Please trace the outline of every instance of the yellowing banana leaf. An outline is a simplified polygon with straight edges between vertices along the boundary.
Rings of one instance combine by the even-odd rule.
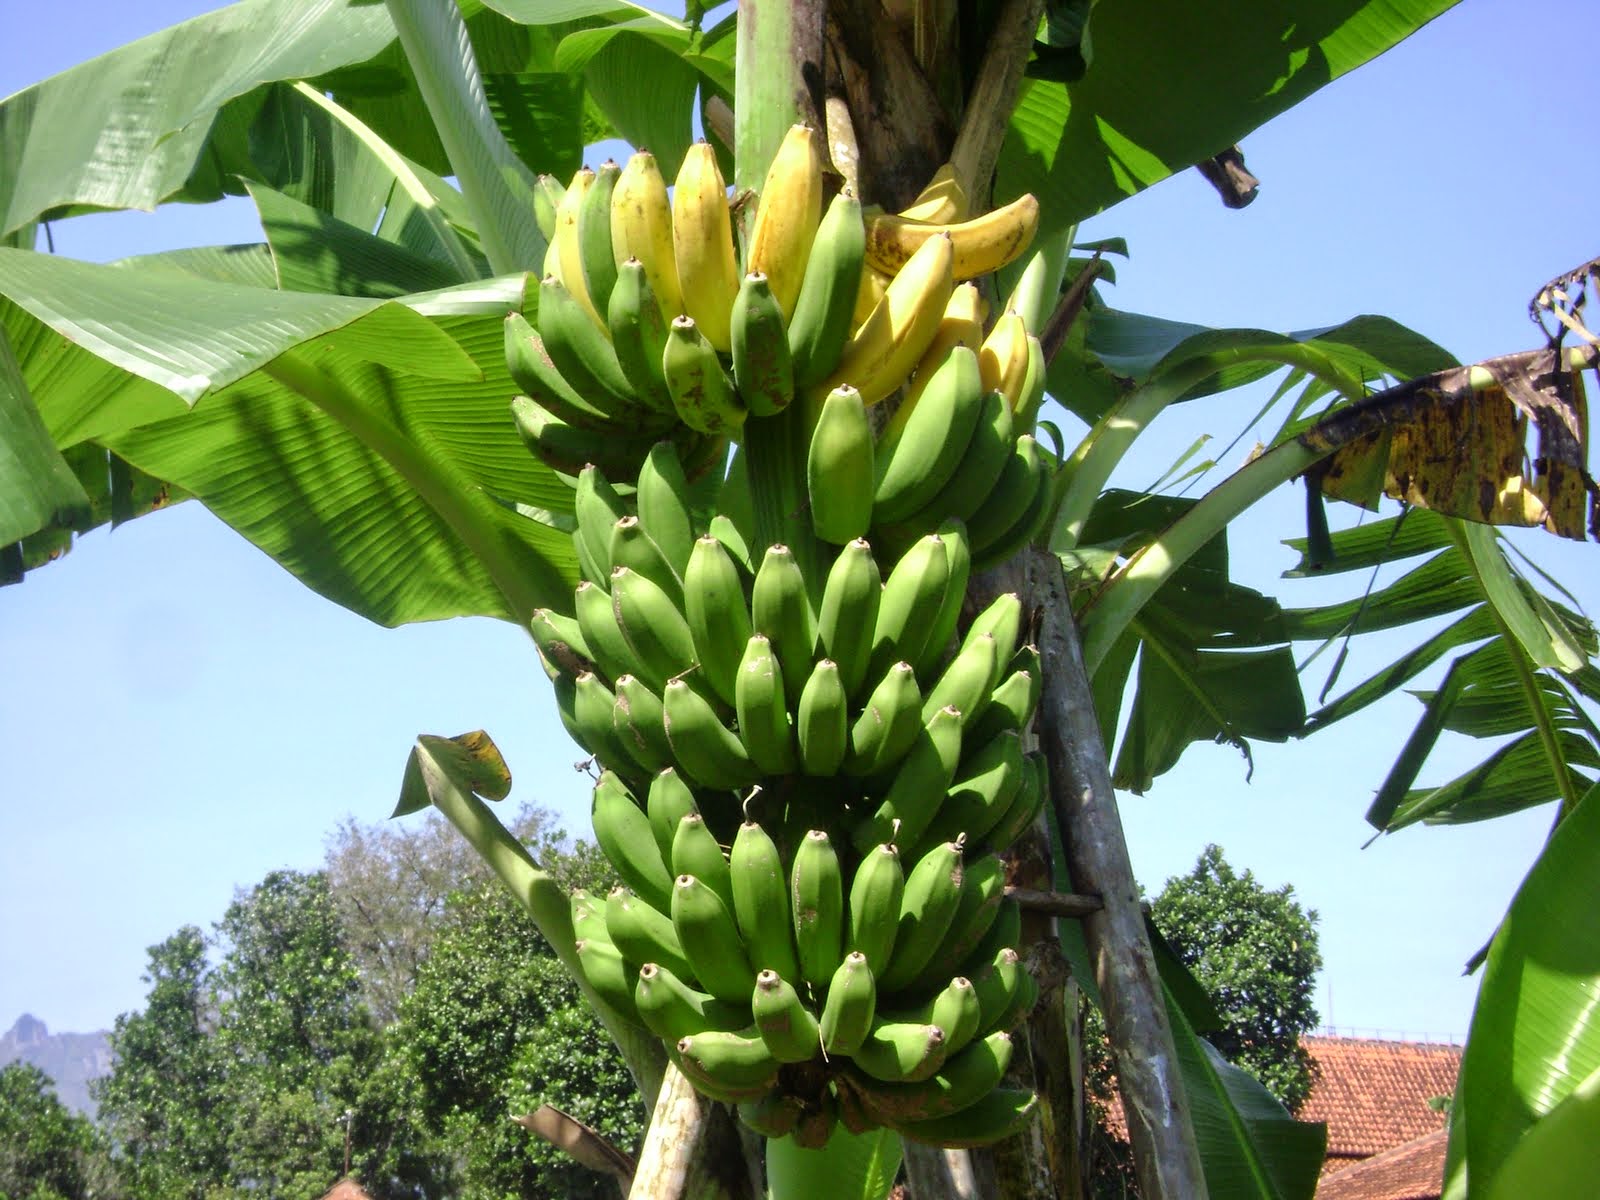
[[[1072,82],[1027,79],[1000,158],[997,194],[1004,199],[1028,191],[1051,198],[1043,233],[1077,222],[1174,173],[1214,155],[1328,83],[1384,52],[1451,6],[1452,0],[1311,0],[1288,7],[1270,0],[1242,0],[1220,5],[1198,5],[1177,0],[1134,0],[1095,5],[1084,35],[1094,52],[1081,76]]]
[[[565,605],[576,570],[569,538],[550,526],[520,517],[511,504],[570,510],[571,491],[525,451],[508,416],[515,389],[504,368],[502,317],[521,300],[521,277],[389,301],[283,292],[203,281],[174,271],[145,274],[5,250],[0,253],[0,314],[47,429],[61,447],[90,442],[151,476],[195,495],[314,589],[384,625],[467,614],[516,617],[535,604]]]
[[[1501,1198],[1581,1195],[1600,1173],[1600,1139],[1595,1132],[1600,1113],[1600,924],[1593,917],[1600,908],[1600,789],[1591,789],[1559,824],[1516,895],[1489,948],[1452,1111],[1448,1173],[1471,1185],[1471,1194]]]

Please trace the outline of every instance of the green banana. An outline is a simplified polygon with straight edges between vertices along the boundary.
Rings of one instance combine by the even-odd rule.
[[[667,683],[692,667],[696,661],[694,646],[687,622],[678,606],[669,595],[647,577],[628,567],[619,565],[614,568],[611,577],[613,611],[623,638],[633,653],[637,666],[633,672],[653,688],[664,691]]]
[[[603,940],[610,940],[606,925],[605,901],[595,896],[586,889],[578,888],[570,894],[569,903],[574,932],[577,938],[599,938]]]
[[[949,562],[943,538],[931,533],[914,542],[892,569],[884,583],[873,635],[871,674],[876,675],[896,661],[917,662],[924,653],[945,599],[949,582]]]
[[[755,574],[755,561],[749,547],[755,540],[755,521],[754,502],[748,470],[748,455],[740,445],[729,458],[724,479],[716,498],[717,515],[708,524],[708,532],[715,534],[728,546],[729,551],[750,577]],[[734,536],[729,538],[716,528],[718,517]]]
[[[672,921],[692,970],[702,989],[728,1004],[748,1005],[756,972],[750,967],[735,919],[714,891],[692,874],[677,876],[672,890],[670,906]]]
[[[966,977],[956,976],[930,999],[910,1009],[883,1014],[886,1021],[936,1025],[945,1032],[945,1052],[947,1056],[957,1054],[977,1035],[982,1014],[979,999],[971,982]]]
[[[608,937],[632,969],[636,970],[646,963],[654,963],[668,968],[681,976],[687,976],[691,968],[680,941],[669,918],[626,887],[620,886],[611,890],[605,901],[605,924]]]
[[[1013,452],[989,496],[967,522],[974,559],[982,559],[991,546],[1020,520],[1037,494],[1042,478],[1042,461],[1037,444],[1032,435],[1024,434],[1016,440]]]
[[[935,531],[944,545],[947,565],[947,579],[944,595],[922,654],[912,662],[917,670],[919,679],[933,677],[950,647],[959,622],[970,576],[971,553],[964,523],[957,518],[948,518]]]
[[[738,390],[752,414],[758,417],[771,416],[787,407],[794,397],[793,368],[782,309],[772,293],[766,274],[756,271],[745,275],[730,313],[732,368]]]
[[[649,580],[664,593],[681,613],[683,600],[681,577],[671,565],[661,548],[648,533],[638,517],[630,515],[622,518],[614,524],[608,546],[609,556],[613,564],[613,571],[620,567],[626,567]]]
[[[734,910],[734,897],[728,860],[700,813],[692,811],[681,818],[672,845],[669,864],[675,876],[694,875],[716,893],[731,914]]]
[[[772,969],[785,979],[801,979],[800,968],[794,941],[788,894],[788,879],[779,850],[763,827],[756,822],[746,821],[740,827],[730,848],[729,863],[733,893],[733,911],[751,961],[759,969]]]
[[[721,540],[709,534],[696,540],[684,572],[684,612],[706,683],[724,703],[735,705],[739,664],[753,629],[739,567]]]
[[[838,773],[849,750],[848,698],[843,687],[838,666],[830,659],[823,658],[816,663],[802,690],[796,712],[796,737],[802,774],[817,777],[832,777]]]
[[[793,986],[772,969],[762,969],[757,975],[750,1007],[756,1026],[767,1047],[780,1063],[806,1062],[817,1056],[821,1048],[821,1040],[817,1021],[801,999]]]
[[[556,230],[556,210],[566,190],[553,175],[542,173],[537,176],[533,194],[534,210],[536,222],[547,243],[554,238]]]
[[[699,809],[693,791],[674,767],[669,766],[656,773],[649,786],[646,802],[646,812],[655,841],[664,863],[671,863],[672,848],[680,822],[688,813],[698,813]]]
[[[534,609],[530,617],[529,627],[536,645],[541,653],[561,670],[574,676],[594,667],[593,656],[575,619],[544,608]]]
[[[995,851],[1004,851],[1026,832],[1036,821],[1048,796],[1048,765],[1042,753],[1032,752],[1025,756],[1023,779],[1010,805],[985,838]]]
[[[886,794],[871,815],[858,825],[851,838],[857,850],[863,853],[872,845],[891,840],[915,846],[937,813],[939,805],[958,768],[963,741],[961,713],[948,706],[936,712],[920,731],[898,768]]]
[[[981,550],[974,546],[974,568],[980,570],[987,570],[1006,561],[1038,535],[1050,511],[1054,490],[1052,480],[1055,470],[1052,459],[1045,450],[1036,448],[1032,495],[1026,508],[1010,527],[985,544]]]
[[[825,1052],[830,1055],[852,1055],[867,1037],[876,1015],[876,988],[874,975],[864,955],[855,950],[846,955],[829,982],[819,1021],[819,1030]]]
[[[998,596],[980,613],[975,617],[963,640],[963,644],[987,632],[995,638],[997,667],[989,682],[989,691],[1000,683],[1017,649],[1022,629],[1023,607],[1020,596],[1013,591]]]
[[[605,1003],[634,1024],[643,1024],[635,1008],[629,971],[618,949],[611,943],[603,939],[579,939],[575,947],[580,969],[584,978]]]
[[[708,434],[737,435],[749,414],[732,381],[728,378],[711,343],[702,335],[691,317],[680,314],[671,322],[663,355],[663,375],[678,417],[692,429]]]
[[[959,970],[978,986],[985,972],[991,972],[997,956],[1002,949],[1016,949],[1021,940],[1022,915],[1020,905],[1013,899],[1005,898],[1001,902],[996,916],[987,933],[959,966]]]
[[[633,673],[637,663],[637,657],[624,639],[616,621],[610,594],[600,585],[584,579],[574,592],[576,619],[585,642],[591,648],[591,656],[602,674],[614,680]]]
[[[653,412],[637,399],[616,357],[608,333],[556,277],[547,275],[539,285],[539,327],[552,362],[574,389],[621,422],[629,422],[644,432],[661,432],[669,427],[664,414]]]
[[[680,771],[701,786],[717,789],[740,789],[756,781],[761,773],[750,760],[739,738],[724,725],[708,702],[682,679],[673,678],[663,691],[664,726]]]
[[[867,1036],[851,1056],[856,1067],[873,1079],[888,1083],[914,1082],[927,1079],[939,1070],[947,1056],[945,1031],[935,1024],[879,1020],[875,1021]]]
[[[913,669],[908,662],[899,662],[890,667],[868,698],[850,733],[850,752],[842,766],[846,774],[858,776],[880,776],[896,766],[916,742],[923,723],[921,715],[921,695]]]
[[[665,381],[662,364],[668,330],[649,284],[646,270],[638,260],[630,258],[619,265],[606,310],[606,323],[619,368],[638,399],[653,411],[677,419],[677,414]]]
[[[724,1003],[709,994],[691,987],[675,972],[662,964],[647,961],[637,972],[634,995],[635,1007],[641,1020],[651,1032],[669,1042],[675,1042],[687,1036],[709,1030],[733,1030],[742,1028],[749,1023],[749,1010]]]
[[[612,718],[614,735],[626,757],[652,775],[672,764],[672,750],[664,732],[662,700],[642,682],[632,675],[625,674],[617,677]]]
[[[577,525],[576,543],[579,551],[580,566],[586,558],[595,573],[590,575],[590,567],[585,568],[584,575],[590,582],[608,587],[612,566],[609,556],[610,539],[616,521],[629,514],[627,505],[599,468],[591,465],[583,468],[578,474],[574,492],[574,513]]]
[[[585,193],[579,209],[578,223],[579,253],[585,288],[597,313],[605,314],[618,273],[612,247],[611,212],[612,195],[622,168],[608,158],[597,171],[593,183]]]
[[[1038,1096],[1029,1089],[995,1088],[978,1100],[957,1112],[945,1116],[896,1124],[892,1126],[901,1136],[920,1143],[947,1148],[973,1148],[990,1145],[1023,1132],[1034,1118],[1038,1105]]]
[[[841,682],[848,696],[854,697],[867,677],[882,585],[881,575],[869,543],[862,537],[843,545],[829,572],[822,592],[817,615],[817,639],[819,652],[839,665]]]
[[[999,1030],[1010,1030],[1028,1015],[1037,999],[1037,983],[1022,963],[1015,949],[1008,947],[1000,949],[989,967],[971,978],[981,1005],[981,1029],[986,1034]]]
[[[528,450],[546,466],[559,474],[575,476],[588,464],[596,464],[614,473],[632,475],[647,453],[652,434],[625,435],[612,431],[603,433],[570,424],[528,397],[519,395],[511,401],[511,414],[519,436]]]
[[[636,485],[635,503],[640,524],[660,551],[679,580],[683,580],[696,538],[695,526],[687,479],[681,462],[671,442],[657,442],[641,466]]]
[[[1039,411],[1045,396],[1047,381],[1047,365],[1040,337],[1030,333],[1027,338],[1028,350],[1028,363],[1018,400],[1014,407],[1017,430],[1032,432],[1036,425]]]
[[[992,677],[998,652],[993,634],[984,633],[966,643],[950,662],[926,695],[923,707],[924,720],[931,719],[933,713],[946,706],[953,706],[962,713],[964,721],[980,707],[988,695],[988,682]]]
[[[1000,1084],[1012,1058],[1013,1042],[1009,1033],[997,1032],[970,1043],[958,1052],[948,1053],[942,1069],[919,1083],[895,1084],[878,1084],[860,1091],[864,1103],[877,1119],[886,1123],[924,1121],[957,1113],[980,1101]]]
[[[573,717],[582,735],[580,743],[604,764],[614,769],[624,769],[634,761],[625,751],[614,731],[612,720],[615,698],[611,690],[592,672],[584,672],[576,677],[574,694]]]
[[[961,899],[946,935],[928,970],[948,973],[954,964],[963,963],[984,942],[999,916],[1005,900],[1006,870],[1003,860],[995,852],[970,858],[964,865]]]
[[[677,1043],[677,1052],[693,1069],[718,1086],[731,1092],[748,1091],[764,1093],[775,1082],[780,1065],[760,1037],[727,1031],[709,1030],[684,1037]]]
[[[892,960],[887,970],[879,975],[879,991],[885,995],[892,995],[907,988],[922,975],[938,951],[959,906],[963,876],[963,846],[958,842],[948,842],[935,847],[920,858],[907,876]]]
[[[790,903],[801,979],[816,988],[828,984],[844,956],[844,902],[842,872],[839,860],[826,831],[815,829],[808,832],[795,850],[790,879]]]
[[[878,845],[863,856],[854,874],[848,900],[848,921],[847,950],[860,952],[875,970],[883,970],[890,963],[903,896],[905,880],[897,847],[891,842]]]
[[[794,1095],[773,1090],[766,1093],[758,1100],[741,1102],[737,1106],[739,1119],[747,1128],[768,1139],[777,1139],[791,1135],[799,1124],[803,1114],[802,1102]]]
[[[983,744],[1003,730],[1010,729],[1020,732],[1026,729],[1037,707],[1042,690],[1042,666],[1038,647],[1030,643],[1018,650],[1009,664],[1009,670],[993,688],[969,729],[969,735],[975,744]]]
[[[648,904],[665,912],[671,900],[672,881],[665,861],[655,843],[648,819],[620,778],[610,771],[604,771],[594,787],[591,817],[597,843],[625,883]]]
[[[764,773],[771,775],[786,774],[793,770],[796,762],[792,724],[786,702],[781,669],[767,636],[757,633],[750,637],[739,667],[735,690],[735,706],[741,739],[752,762]]]
[[[807,461],[808,494],[814,533],[824,542],[841,545],[866,534],[873,520],[874,447],[871,429],[860,392],[847,383],[830,390],[822,402],[811,433]]]
[[[796,388],[806,388],[819,382],[836,367],[849,336],[864,260],[866,236],[860,201],[847,188],[834,196],[815,235],[798,296],[787,326]]]
[[[878,445],[873,520],[879,523],[902,521],[927,505],[956,472],[979,420],[984,395],[977,354],[964,345],[953,347],[912,406],[904,403],[891,419]]]
[[[1023,781],[1025,770],[1020,736],[1015,731],[1004,731],[988,743],[978,748],[960,768],[933,820],[915,845],[922,847],[964,836],[968,845],[977,846],[1006,813]]]
[[[813,659],[816,643],[816,625],[803,573],[792,551],[785,545],[775,544],[768,547],[754,579],[751,600],[752,629],[770,638],[781,669],[788,703],[792,707],[798,702],[801,692],[813,671]]]
[[[510,312],[505,319],[504,346],[507,369],[519,389],[541,407],[564,422],[580,429],[605,431],[613,427],[614,418],[606,409],[596,406],[576,390],[559,371],[550,357],[542,335],[520,313]]]
[[[936,527],[951,516],[967,523],[979,509],[993,490],[1014,450],[1013,413],[1003,394],[989,391],[984,397],[973,434],[963,453],[960,464],[946,483],[925,506],[902,523],[915,530]]]

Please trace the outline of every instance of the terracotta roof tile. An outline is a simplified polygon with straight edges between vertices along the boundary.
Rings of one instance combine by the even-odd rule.
[[[1440,1129],[1323,1177],[1316,1193],[1316,1200],[1436,1200],[1440,1196],[1448,1138],[1447,1131]]]
[[[336,1183],[333,1188],[324,1195],[320,1200],[371,1200],[370,1195],[352,1179],[346,1178]]]
[[[1453,1094],[1462,1051],[1460,1046],[1358,1039],[1311,1037],[1302,1040],[1320,1072],[1299,1117],[1308,1121],[1325,1121],[1328,1125],[1328,1168],[1333,1170],[1349,1159],[1362,1159],[1445,1128],[1446,1116],[1429,1108],[1429,1099]]]

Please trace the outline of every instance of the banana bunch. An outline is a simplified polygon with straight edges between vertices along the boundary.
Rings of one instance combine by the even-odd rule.
[[[695,794],[670,767],[653,778],[641,799],[608,771],[596,785],[596,829],[626,855],[625,883],[603,899],[576,891],[571,908],[582,972],[614,1009],[668,1043],[670,1056],[700,1092],[732,1105],[757,1133],[820,1147],[838,1122],[855,1133],[886,1126],[916,1140],[943,1145],[981,1145],[1016,1133],[1032,1113],[1033,1093],[1000,1086],[1012,1052],[1011,1030],[1027,1015],[1038,989],[1017,958],[1020,912],[1004,894],[1004,866],[995,854],[972,854],[960,838],[932,846],[904,867],[895,842],[880,843],[856,857],[825,829],[780,826],[776,838],[756,819],[740,822],[725,853]]]

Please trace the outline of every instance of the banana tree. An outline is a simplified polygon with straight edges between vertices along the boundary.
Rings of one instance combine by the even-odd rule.
[[[1595,701],[1593,630],[1518,574],[1485,519],[1541,523],[1583,535],[1583,416],[1574,373],[1594,363],[1582,340],[1469,370],[1409,331],[1369,317],[1306,333],[1206,329],[1110,310],[1095,289],[1100,255],[1071,245],[1076,222],[1177,171],[1212,161],[1253,128],[1406,36],[1449,4],[1305,4],[1292,22],[1266,3],[1201,14],[1177,3],[859,6],[761,2],[711,27],[616,3],[252,0],[151,37],[0,104],[0,418],[0,564],[13,579],[68,550],[75,534],[194,496],[322,595],[386,625],[469,613],[526,623],[536,609],[568,606],[579,574],[569,486],[526,452],[511,421],[501,319],[525,304],[547,246],[536,217],[539,173],[572,174],[587,142],[617,135],[675,165],[700,124],[739,187],[756,188],[795,114],[815,120],[864,199],[899,209],[948,161],[979,197],[1043,196],[1036,271],[1007,285],[1051,350],[1050,396],[1092,424],[1075,449],[1061,445],[1049,530],[1019,567],[1049,632],[1044,735],[1062,801],[1090,791],[1102,857],[1057,862],[1055,885],[1104,895],[1100,929],[1060,928],[1078,985],[1122,1020],[1123,1086],[1142,1118],[1132,1126],[1149,1195],[1310,1195],[1321,1142],[1207,1050],[1178,974],[1156,980],[1135,907],[1110,902],[1130,885],[1109,787],[1143,787],[1195,741],[1302,737],[1390,694],[1435,662],[1454,662],[1369,816],[1381,830],[1420,820],[1471,820],[1555,798],[1566,822],[1587,812],[1600,739],[1582,701]],[[1494,945],[1478,1026],[1538,1047],[1543,1068],[1515,1138],[1494,1130],[1505,1063],[1470,1048],[1451,1139],[1455,1183],[1580,1169],[1584,1149],[1561,1132],[1590,1105],[1597,1040],[1579,998],[1599,974],[1593,963],[1543,982],[1557,1015],[1515,1015],[1506,982],[1545,951],[1511,919]],[[1228,580],[1226,527],[1244,508],[1298,476],[1317,494],[1372,506],[1386,489],[1411,505],[1402,518],[1333,535],[1312,521],[1305,569],[1328,573],[1432,553],[1412,577],[1352,604],[1296,611]],[[1266,453],[1195,501],[1106,490],[1112,469],[1159,411],[1281,372],[1288,418]],[[423,737],[409,762],[401,808],[435,803],[486,853],[570,966],[577,952],[566,901],[491,816],[505,774],[490,743]],[[37,225],[98,209],[203,202],[247,192],[266,235],[259,246],[198,248],[97,267],[36,252]],[[1460,616],[1394,665],[1307,716],[1290,646],[1418,622],[1443,612]],[[774,1194],[827,1184],[880,1196],[892,1181],[898,1140],[873,1134],[809,1152],[776,1141],[765,1165]],[[670,1077],[655,1112],[689,1155],[692,1194],[740,1194],[750,1183],[708,1169],[730,1127]],[[1567,911],[1582,859],[1568,834],[1553,839],[1512,913]],[[1439,788],[1413,787],[1440,730],[1514,738],[1474,770]],[[648,1097],[658,1092],[661,1056],[591,991]],[[1417,468],[1429,443],[1471,447],[1471,469],[1442,482]],[[1060,990],[1033,1029],[1038,1063],[1064,1055]],[[1068,1189],[1072,1115],[1063,1105],[1048,1125],[1049,1165]],[[911,1165],[922,1179],[997,1169],[982,1157]],[[664,1133],[650,1141],[638,1178],[680,1166]],[[1523,467],[1528,423],[1545,435],[1536,476]],[[1577,279],[1546,306],[1574,324]],[[1140,1078],[1149,1047],[1178,1074]],[[180,73],[151,74],[163,58],[190,64]]]

